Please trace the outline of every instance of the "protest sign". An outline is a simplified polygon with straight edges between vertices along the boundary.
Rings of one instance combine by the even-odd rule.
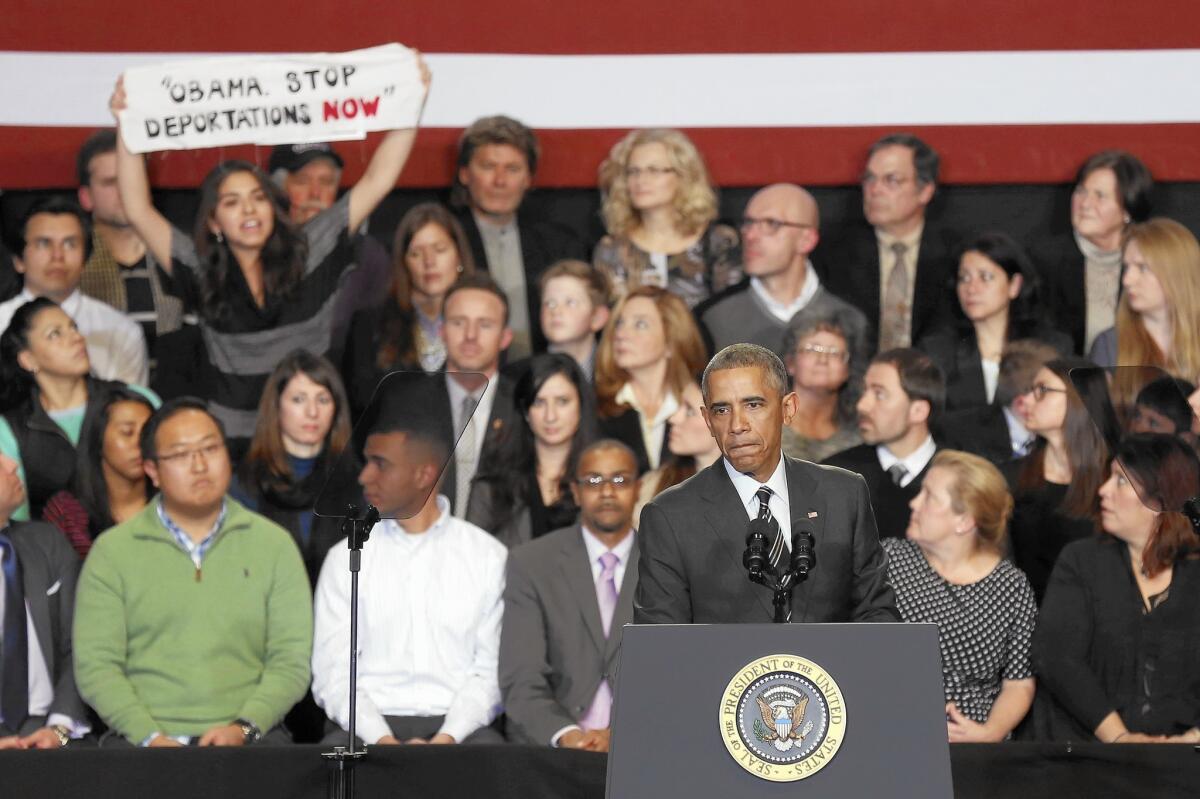
[[[416,126],[420,114],[424,92],[414,51],[397,43],[337,54],[233,57],[189,60],[129,69],[123,76],[128,105],[120,114],[122,135],[129,151],[136,153],[245,144],[273,145],[287,143],[363,139],[367,132]]]

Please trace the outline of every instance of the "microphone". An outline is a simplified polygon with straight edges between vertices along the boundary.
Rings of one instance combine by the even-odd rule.
[[[790,565],[789,570],[802,579],[806,578],[810,570],[816,566],[815,541],[812,524],[806,520],[798,520],[797,529],[793,530]]]
[[[747,531],[746,542],[747,547],[743,556],[743,564],[748,570],[752,580],[757,580],[769,566],[770,562],[768,554],[770,529],[768,524],[763,518],[756,518],[750,521]]]

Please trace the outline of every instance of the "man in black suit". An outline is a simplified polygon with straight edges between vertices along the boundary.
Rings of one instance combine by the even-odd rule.
[[[0,454],[0,631],[3,637],[0,646],[0,749],[37,749],[58,748],[87,733],[86,712],[75,685],[71,640],[76,584],[80,562],[62,534],[52,526],[39,522],[11,522],[11,513],[24,502],[25,494],[14,460]]]
[[[862,310],[879,334],[878,351],[908,346],[953,318],[951,309],[957,307],[952,283],[956,272],[957,245],[952,235],[926,222],[926,210],[935,193],[940,157],[923,140],[909,134],[893,134],[880,139],[871,147],[862,179],[864,217],[869,226],[858,226],[833,239],[817,253],[817,267],[828,290]]]
[[[513,338],[508,323],[509,306],[505,293],[485,272],[462,276],[451,288],[444,298],[442,335],[447,351],[445,381],[435,384],[445,392],[436,397],[448,410],[458,442],[443,478],[443,493],[450,500],[453,514],[461,518],[467,518],[472,479],[485,453],[495,451],[516,421],[513,397],[513,380],[499,371],[500,357]]]
[[[885,562],[864,480],[841,469],[820,466],[782,455],[782,430],[796,412],[796,396],[788,391],[789,377],[777,355],[756,344],[734,344],[720,351],[706,367],[702,380],[705,419],[724,457],[683,483],[656,496],[642,511],[637,538],[641,555],[634,613],[634,623],[768,623],[774,618],[770,590],[750,582],[742,560],[748,523],[755,517],[769,519],[773,563],[787,560],[792,530],[811,525],[815,538],[816,568],[791,596],[793,622],[898,621],[894,595],[886,580]]]
[[[459,141],[458,168],[450,199],[470,243],[475,265],[487,269],[508,297],[513,341],[509,351],[509,359],[520,359],[546,349],[546,341],[538,324],[540,301],[537,290],[540,274],[559,259],[588,257],[577,237],[565,227],[518,212],[535,174],[541,152],[534,132],[517,120],[502,115],[478,119],[464,131]]]
[[[937,448],[930,431],[936,417],[944,407],[945,379],[939,367],[926,355],[911,347],[880,352],[871,362],[864,378],[864,392],[857,405],[860,433],[865,443],[831,456],[824,463],[856,472],[866,480],[880,536],[904,538],[910,517],[909,504],[918,493],[925,474]]]

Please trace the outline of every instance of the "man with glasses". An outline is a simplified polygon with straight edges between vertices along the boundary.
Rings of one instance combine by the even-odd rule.
[[[232,474],[223,428],[201,400],[185,397],[168,402],[145,423],[140,439],[144,468],[160,494],[135,516],[96,539],[80,577],[74,627],[75,671],[80,693],[110,728],[101,745],[177,746],[192,743],[219,746],[288,741],[285,732],[275,727],[307,689],[313,629],[308,578],[299,552],[289,532],[226,496]]]
[[[579,458],[571,491],[580,509],[580,523],[551,533],[515,549],[509,557],[499,668],[510,739],[516,742],[607,752],[614,672],[623,625],[631,622],[638,563],[632,514],[638,498],[637,459],[628,446],[611,438],[588,445]]]
[[[857,314],[846,302],[823,287],[809,259],[819,240],[819,212],[814,198],[803,188],[790,184],[775,184],[758,191],[747,204],[741,225],[743,266],[747,279],[708,300],[695,310],[712,351],[740,342],[759,344],[777,353],[781,352],[789,323],[803,309],[824,309],[831,312],[840,307]]]
[[[869,226],[857,226],[831,242],[818,257],[818,267],[832,291],[845,298],[865,313],[878,333],[878,351],[908,346],[949,318],[949,309],[956,307],[952,281],[957,268],[954,238],[927,221],[926,211],[935,194],[939,165],[938,154],[919,138],[910,134],[892,134],[879,139],[870,149],[862,178],[863,212]]]

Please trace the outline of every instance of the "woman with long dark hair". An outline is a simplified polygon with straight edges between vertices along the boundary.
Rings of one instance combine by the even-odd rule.
[[[578,454],[596,437],[595,410],[590,388],[575,360],[563,353],[551,353],[534,356],[514,388],[514,403],[521,422],[501,447],[480,463],[465,519],[494,535],[510,548],[576,522],[578,513],[570,488]]]
[[[413,146],[416,128],[389,131],[381,141],[359,182],[330,207],[298,229],[289,221],[283,193],[256,164],[233,160],[216,166],[203,181],[194,232],[190,238],[180,232],[153,206],[144,158],[129,153],[120,135],[117,144],[118,180],[121,198],[128,219],[167,278],[164,285],[198,315],[207,358],[196,389],[225,427],[232,457],[239,460],[254,429],[254,412],[270,371],[290,350],[300,347],[320,355],[330,351],[333,316],[343,273],[355,262],[352,236],[394,186]],[[127,100],[120,79],[109,105],[118,122]],[[418,61],[427,87],[429,74]]]
[[[113,388],[107,392],[96,420],[79,442],[76,469],[68,489],[55,494],[46,503],[42,518],[58,527],[67,537],[81,558],[86,556],[95,538],[104,531],[130,518],[143,508],[152,494],[152,487],[143,469],[140,445],[140,431],[155,409],[146,396],[127,388]]]
[[[76,470],[78,444],[98,422],[108,391],[125,388],[126,384],[92,378],[86,344],[71,318],[53,301],[39,297],[18,308],[0,338],[0,446],[0,452],[15,460],[25,488],[26,503],[13,513],[14,520],[39,518],[48,499],[68,487]],[[131,386],[157,406],[159,398],[147,389]]]
[[[1108,454],[1104,436],[1072,383],[1071,369],[1083,369],[1081,373],[1103,382],[1104,376],[1088,361],[1073,357],[1049,361],[1035,376],[1026,405],[1026,429],[1038,437],[1028,455],[1004,465],[1015,502],[1011,536],[1014,561],[1027,575],[1040,604],[1053,566],[1062,548],[1071,541],[1089,536],[1095,529],[1097,510],[1096,492],[1104,481]],[[1096,396],[1106,395],[1102,386]]]
[[[1136,743],[1200,743],[1200,593],[1200,540],[1181,510],[1185,501],[1200,493],[1200,462],[1191,448],[1176,437],[1159,434],[1138,434],[1125,438],[1118,447],[1109,478],[1099,490],[1101,534],[1065,546],[1050,578],[1034,643],[1034,666],[1042,688],[1034,710],[1034,732],[1039,739]]]
[[[979,235],[965,247],[960,258],[957,276],[957,294],[963,318],[957,325],[930,333],[917,344],[943,371],[946,377],[946,410],[952,411],[992,404],[999,380],[999,365],[1004,348],[1009,341],[1030,338],[1050,344],[1062,355],[1071,354],[1071,337],[1047,323],[1042,302],[1042,281],[1033,263],[1015,240],[1000,231]]]
[[[343,359],[343,374],[355,415],[364,409],[379,381],[388,373],[398,370],[435,372],[444,365],[446,357],[445,345],[441,337],[443,298],[459,276],[474,273],[473,257],[462,226],[447,209],[436,203],[422,203],[409,210],[401,220],[395,234],[393,252],[393,278],[389,296],[377,306],[356,312],[351,322],[348,342]]]
[[[304,558],[311,581],[314,585],[328,549],[342,537],[339,518],[322,517],[313,513],[324,490],[343,499],[356,497],[357,461],[346,452],[351,436],[348,402],[338,373],[326,359],[298,349],[286,356],[269,376],[260,402],[255,434],[239,471],[237,497],[250,508],[276,522],[292,534]]]

